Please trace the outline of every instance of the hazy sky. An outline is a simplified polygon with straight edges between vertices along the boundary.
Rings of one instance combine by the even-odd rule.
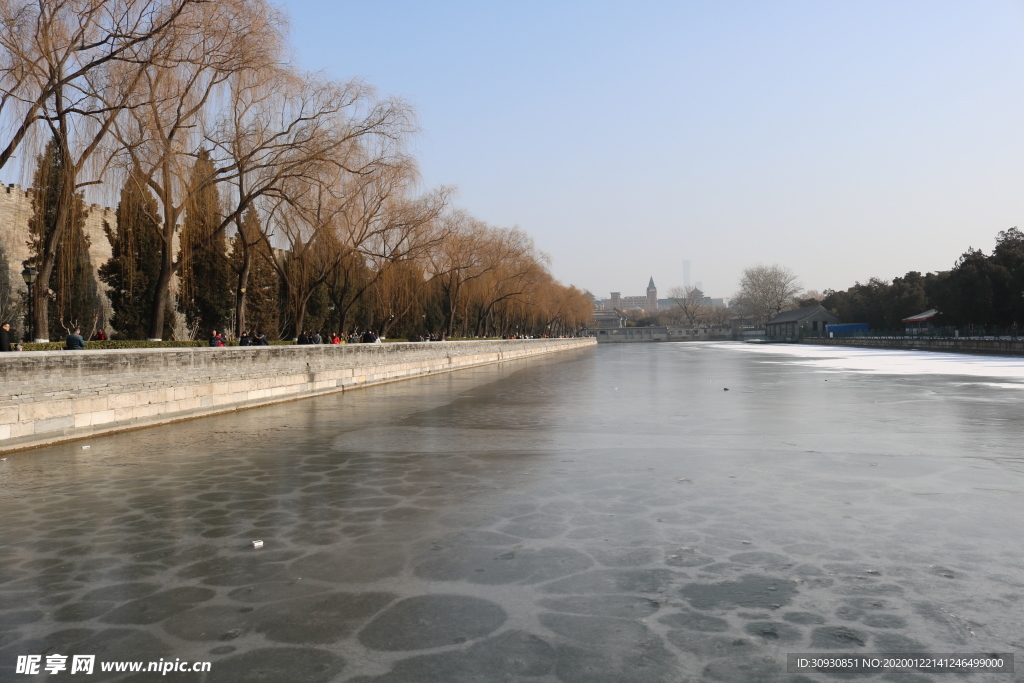
[[[856,280],[949,268],[968,246],[991,250],[996,232],[1024,222],[1024,3],[1003,0],[944,2],[937,0],[622,2],[479,2],[335,2],[288,0],[293,39],[301,66],[343,78],[362,76],[384,93],[402,96],[415,105],[423,131],[414,142],[425,186],[457,184],[459,204],[490,224],[521,226],[551,258],[555,276],[605,297],[612,290],[641,295],[652,274],[662,294],[682,281],[682,259],[692,260],[692,275],[712,297],[733,294],[742,268],[761,261],[793,267],[807,289],[846,288]]]

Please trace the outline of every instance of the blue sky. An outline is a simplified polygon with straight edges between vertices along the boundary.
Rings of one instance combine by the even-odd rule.
[[[290,12],[296,56],[301,66],[340,78],[363,77],[385,94],[404,97],[415,106],[423,132],[413,141],[425,186],[458,185],[457,203],[492,225],[521,226],[551,258],[555,276],[606,297],[610,290],[640,295],[652,274],[661,292],[682,283],[682,259],[692,260],[692,276],[713,296],[731,296],[743,267],[759,262],[791,266],[808,289],[844,288],[873,276],[891,278],[907,271],[946,269],[970,246],[991,250],[996,232],[1024,222],[1024,3],[915,1],[599,2],[319,2],[291,0],[282,5]]]

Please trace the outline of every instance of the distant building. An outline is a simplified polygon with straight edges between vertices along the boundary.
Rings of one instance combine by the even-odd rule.
[[[702,303],[713,308],[728,308],[730,303],[730,298],[714,298],[703,295]],[[658,299],[658,306],[659,310],[665,310],[680,306],[675,299],[669,298],[664,299]]]
[[[623,297],[620,292],[610,292],[610,298],[605,300],[604,307],[607,310],[643,310],[650,313],[658,312],[659,300],[657,297],[657,289],[651,276],[646,295],[642,296],[627,296]]]
[[[767,339],[777,341],[796,341],[802,337],[827,337],[826,326],[839,323],[840,319],[821,306],[818,305],[784,312],[769,320],[765,326],[765,335]]]
[[[658,308],[658,304],[657,289],[653,280],[653,275],[650,279],[647,289],[647,303],[649,307],[645,310],[657,312]]]
[[[660,327],[627,327],[607,329],[591,329],[585,330],[585,334],[596,338],[598,343],[654,342],[671,341],[669,328],[662,326]]]
[[[919,334],[923,331],[927,331],[934,328],[936,320],[940,314],[935,308],[902,320],[904,324],[906,332],[913,334]]]
[[[601,330],[625,328],[626,317],[614,311],[595,311],[593,316],[595,322],[594,329]]]
[[[649,299],[645,296],[628,296],[619,298],[619,305],[614,307],[623,310],[647,310],[649,307]]]

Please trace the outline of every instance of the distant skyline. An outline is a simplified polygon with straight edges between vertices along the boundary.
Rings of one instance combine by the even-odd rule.
[[[691,281],[702,280],[710,296],[731,296],[743,267],[759,262],[784,264],[797,272],[805,289],[844,288],[873,276],[891,278],[910,270],[948,269],[968,246],[991,250],[996,232],[1024,223],[1022,111],[1024,103],[1024,3],[1005,0],[980,3],[887,0],[852,3],[788,2],[431,2],[326,3],[289,0],[293,40],[300,65],[341,78],[362,77],[386,95],[402,96],[415,105],[423,131],[414,142],[425,186],[458,185],[457,203],[490,224],[522,227],[551,258],[554,276],[605,297],[612,291],[641,293],[651,274],[662,291],[683,283],[682,259],[692,261]]]

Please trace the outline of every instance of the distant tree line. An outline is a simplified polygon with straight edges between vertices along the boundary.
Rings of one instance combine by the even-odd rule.
[[[995,247],[990,255],[972,248],[963,253],[951,270],[925,274],[913,271],[889,281],[873,278],[842,291],[827,290],[820,303],[846,322],[866,322],[874,329],[896,329],[904,326],[901,320],[933,308],[940,312],[938,324],[959,327],[981,326],[1009,328],[1024,327],[1024,234],[1015,227],[998,233]]]
[[[581,327],[592,315],[586,294],[552,279],[545,257],[522,231],[488,226],[451,207],[451,190],[418,191],[415,162],[406,149],[414,129],[412,113],[402,100],[380,98],[361,81],[338,82],[301,72],[288,62],[281,11],[264,0],[0,0],[0,170],[16,158],[36,158],[28,266],[38,271],[30,308],[36,339],[62,335],[73,325],[87,330],[99,316],[100,288],[89,267],[84,192],[89,187],[120,188],[116,226],[106,226],[113,256],[98,272],[115,311],[110,323],[122,337],[157,339],[260,328],[271,336],[295,337],[305,329],[340,333],[370,327],[389,336],[568,333]],[[11,303],[0,291],[0,312],[14,317],[27,307]]]

